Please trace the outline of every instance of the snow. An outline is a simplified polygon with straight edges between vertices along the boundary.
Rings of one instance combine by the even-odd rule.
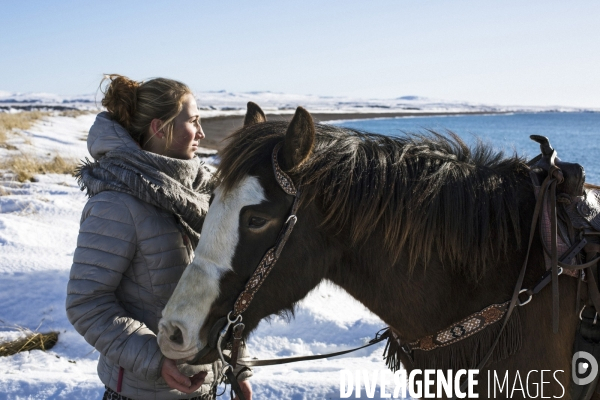
[[[21,334],[19,329],[60,332],[58,344],[47,352],[37,350],[0,358],[0,399],[100,399],[104,388],[95,373],[99,354],[72,328],[67,319],[64,307],[68,277],[77,238],[80,214],[87,199],[71,175],[37,175],[34,182],[18,183],[0,172],[0,305],[0,341],[13,340]],[[326,283],[318,287],[298,306],[295,319],[290,324],[278,317],[261,323],[249,342],[252,355],[261,358],[325,353],[362,345],[385,325],[363,306],[334,285]],[[337,358],[302,362],[281,366],[256,368],[252,383],[256,399],[340,399],[340,370],[385,370],[382,359],[383,343],[372,347]],[[95,115],[83,115],[78,117],[47,117],[30,129],[10,136],[9,141],[17,150],[0,149],[0,160],[12,151],[48,159],[58,154],[79,159],[88,158],[85,137]]]
[[[231,115],[244,115],[248,101],[252,101],[260,105],[265,112],[275,114],[292,114],[297,106],[302,106],[315,113],[397,113],[401,112],[412,113],[460,112],[533,112],[556,111],[576,112],[587,111],[600,111],[596,109],[588,109],[560,106],[532,107],[533,106],[479,104],[462,101],[451,101],[415,96],[403,96],[385,99],[339,96],[302,95],[260,91],[239,93],[222,90],[205,92],[195,90],[198,106],[202,111],[202,118]],[[13,108],[49,108],[53,109],[74,108],[88,110],[98,110],[102,93],[65,96],[47,93],[11,93],[0,90],[0,109],[9,110]]]

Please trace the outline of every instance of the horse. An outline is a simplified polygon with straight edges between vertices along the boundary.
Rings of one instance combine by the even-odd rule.
[[[309,113],[299,106],[290,122],[268,121],[259,106],[249,103],[243,127],[231,134],[217,170],[219,184],[213,194],[193,262],[187,268],[163,312],[157,340],[165,357],[190,360],[202,352],[203,362],[216,360],[218,353],[209,337],[233,308],[261,260],[286,229],[292,208],[295,226],[278,255],[277,263],[250,298],[251,302],[243,312],[244,338],[266,317],[293,312],[293,307],[324,279],[337,284],[388,324],[394,340],[387,347],[387,365],[402,363],[408,372],[431,367],[438,370],[475,368],[497,341],[488,363],[480,371],[475,389],[481,398],[490,397],[489,389],[506,378],[511,391],[495,393],[494,398],[530,398],[536,388],[546,396],[569,398],[573,342],[579,315],[575,309],[577,279],[560,275],[560,326],[553,334],[551,289],[541,290],[528,305],[515,308],[504,329],[496,322],[457,342],[430,350],[402,351],[401,343],[412,343],[440,331],[493,304],[502,304],[510,300],[528,249],[528,242],[536,201],[526,160],[515,154],[507,155],[480,141],[470,148],[456,134],[429,132],[391,137],[315,123]],[[546,271],[540,233],[535,230],[522,287],[530,287]],[[286,193],[276,178],[278,168],[290,180],[289,185],[300,187],[301,197]],[[274,174],[273,160],[278,166]]]

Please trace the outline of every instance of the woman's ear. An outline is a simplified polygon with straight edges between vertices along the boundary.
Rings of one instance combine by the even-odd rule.
[[[150,126],[150,131],[151,137],[156,136],[157,138],[164,139],[165,137],[164,132],[162,129],[162,124],[163,124],[161,120],[156,118],[151,121]]]

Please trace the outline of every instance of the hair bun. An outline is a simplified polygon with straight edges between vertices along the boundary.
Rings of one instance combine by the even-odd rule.
[[[104,90],[100,89],[104,95],[101,103],[111,115],[111,117],[129,131],[131,126],[131,122],[136,110],[137,102],[137,93],[140,83],[118,74],[107,74],[101,82],[101,88],[105,81],[109,81]]]

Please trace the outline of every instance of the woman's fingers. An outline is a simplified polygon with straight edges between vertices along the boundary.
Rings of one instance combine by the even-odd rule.
[[[189,378],[181,373],[178,369],[175,360],[169,359],[168,358],[164,361],[161,373],[166,381],[166,377],[163,375],[169,375],[175,382],[188,387],[192,384]]]
[[[173,372],[173,373],[169,375],[177,382],[182,385],[186,387],[190,387],[192,383],[190,378],[182,374],[177,370],[177,372]]]
[[[193,389],[193,391],[196,391],[204,382],[207,372],[206,371],[202,371],[195,375],[190,378],[191,382],[190,390],[191,389]]]
[[[190,378],[181,373],[178,369],[175,361],[167,358],[163,363],[161,374],[166,383],[173,389],[175,389],[187,394],[193,393],[195,391],[201,386],[207,373],[205,372],[201,372]]]

